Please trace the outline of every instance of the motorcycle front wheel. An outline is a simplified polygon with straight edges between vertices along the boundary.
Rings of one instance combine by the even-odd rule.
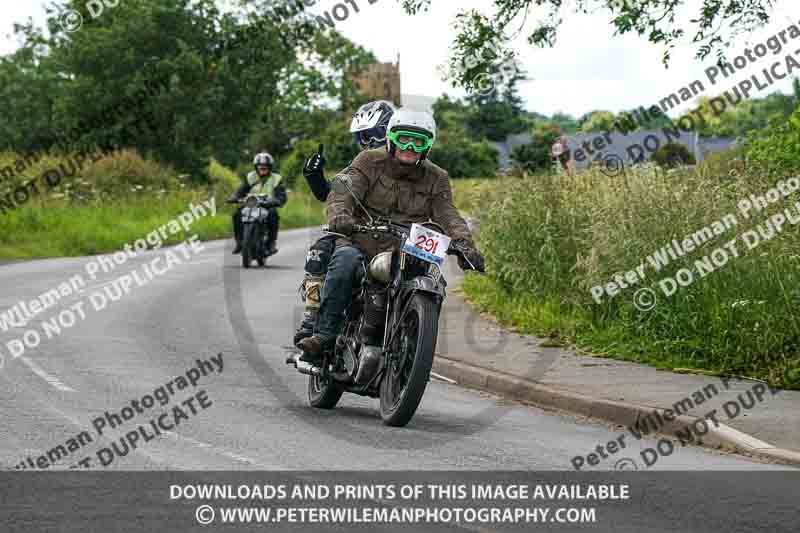
[[[397,427],[405,426],[411,419],[419,406],[429,380],[436,344],[438,332],[439,305],[435,303],[430,295],[418,293],[412,297],[409,309],[400,327],[386,372],[381,383],[380,394],[380,408],[383,421],[386,425]]]
[[[256,253],[255,238],[256,228],[255,224],[245,224],[243,232],[242,243],[242,265],[244,269],[249,269]]]

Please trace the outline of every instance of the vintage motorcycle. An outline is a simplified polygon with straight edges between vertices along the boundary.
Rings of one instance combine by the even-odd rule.
[[[376,238],[384,234],[395,238],[394,249],[376,255],[372,260],[346,314],[345,325],[332,350],[323,354],[322,363],[319,367],[299,360],[300,354],[291,355],[286,362],[308,376],[308,398],[313,407],[327,409],[334,408],[344,392],[380,399],[380,411],[384,423],[390,426],[403,427],[410,421],[419,406],[430,376],[438,334],[438,322],[447,284],[441,268],[446,255],[464,255],[464,250],[452,245],[441,226],[431,221],[421,224],[404,224],[370,217],[370,225],[354,227],[354,231],[372,235]],[[383,339],[380,346],[365,343],[364,339],[380,338],[382,332]]]
[[[270,210],[277,207],[277,201],[268,195],[251,194],[239,202],[243,206],[241,212],[243,226],[242,241],[242,266],[249,269],[254,259],[260,267],[264,267],[270,254],[271,247],[269,221]]]

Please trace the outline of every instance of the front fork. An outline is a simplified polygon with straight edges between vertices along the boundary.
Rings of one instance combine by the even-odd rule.
[[[411,302],[417,293],[424,293],[433,295],[440,307],[444,299],[444,289],[433,279],[425,276],[421,276],[407,283],[416,283],[417,286],[413,288],[404,287],[399,289],[400,294],[394,298],[389,298],[389,302],[398,301],[402,303],[392,306],[391,304],[387,306],[386,324],[384,336],[383,349],[385,360],[385,368],[389,368],[389,365],[397,359],[397,355],[392,352],[391,347],[409,310]],[[399,305],[399,311],[395,313],[393,319],[391,316],[393,308],[397,309]],[[402,349],[398,352],[405,353]]]

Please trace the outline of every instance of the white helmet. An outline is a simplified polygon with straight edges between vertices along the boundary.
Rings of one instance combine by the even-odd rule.
[[[261,152],[255,155],[253,162],[254,167],[263,166],[267,166],[271,171],[274,165],[274,159],[270,153],[266,152]]]
[[[378,100],[363,105],[354,114],[351,122],[350,133],[353,134],[356,142],[362,149],[367,148],[377,148],[385,144],[387,130],[390,119],[395,112],[395,108],[390,102],[383,100]]]
[[[419,111],[406,108],[402,108],[396,111],[389,122],[388,131],[390,134],[401,130],[418,133],[426,135],[430,138],[430,142],[423,153],[420,163],[426,158],[436,139],[437,132],[437,128],[435,120],[432,114],[426,111]],[[396,150],[396,144],[387,136],[387,148],[393,156]]]

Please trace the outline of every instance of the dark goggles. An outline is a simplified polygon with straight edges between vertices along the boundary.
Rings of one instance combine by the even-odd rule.
[[[386,143],[386,136],[378,137],[374,136],[374,132],[371,130],[366,130],[361,132],[355,133],[356,140],[359,145],[363,146],[378,147]]]

